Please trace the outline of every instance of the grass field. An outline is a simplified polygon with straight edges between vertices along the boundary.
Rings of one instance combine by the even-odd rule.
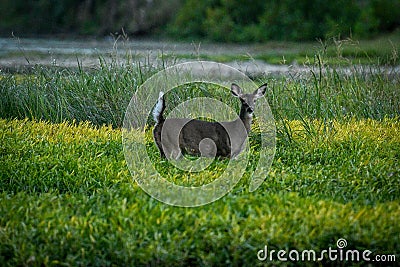
[[[378,255],[394,255],[397,262],[385,262],[389,266],[398,264],[400,257],[400,121],[400,78],[386,69],[376,70],[354,68],[350,75],[341,73],[339,69],[322,67],[311,70],[309,74],[289,77],[261,77],[256,83],[269,82],[267,97],[276,120],[277,132],[277,145],[275,158],[268,176],[257,191],[250,193],[248,189],[248,179],[242,179],[227,196],[211,204],[195,208],[183,208],[166,205],[150,197],[136,183],[128,170],[122,149],[121,132],[123,114],[132,94],[143,81],[158,70],[133,64],[123,67],[105,64],[93,71],[56,70],[38,67],[28,73],[3,74],[0,78],[0,144],[0,262],[6,266],[148,265],[155,266],[277,265],[282,263],[275,254],[274,261],[258,261],[257,252],[267,246],[269,250],[314,250],[318,252],[337,247],[336,241],[343,237],[347,242],[347,249],[372,250],[371,259]],[[366,261],[330,261],[326,257],[318,262],[283,262],[287,265],[365,265]]]

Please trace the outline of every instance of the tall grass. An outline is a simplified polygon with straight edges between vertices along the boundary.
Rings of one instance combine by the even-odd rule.
[[[124,113],[131,97],[138,87],[149,77],[157,71],[161,70],[163,66],[155,66],[149,63],[132,62],[122,66],[114,62],[108,63],[100,58],[100,68],[88,71],[79,70],[62,70],[37,67],[30,74],[4,74],[0,77],[1,81],[0,86],[0,117],[5,118],[31,118],[47,120],[52,122],[75,121],[89,121],[96,125],[110,124],[114,127],[121,127]],[[283,123],[280,129],[289,135],[288,125],[284,124],[285,120],[291,120],[295,119],[303,121],[314,120],[328,121],[332,119],[361,118],[369,118],[381,120],[387,117],[392,118],[400,116],[400,76],[393,67],[375,67],[355,66],[350,68],[332,67],[324,65],[323,59],[318,58],[317,65],[310,67],[310,72],[277,77],[264,77],[258,80],[259,84],[268,81],[269,87],[267,94],[268,100],[277,121]],[[177,99],[187,99],[187,92],[182,91],[174,94]],[[198,88],[204,96],[212,96],[212,92],[204,92],[207,88]]]
[[[330,130],[332,120],[364,119],[368,118],[378,120],[382,120],[386,118],[398,118],[400,114],[400,77],[395,68],[379,67],[352,66],[351,68],[331,67],[324,64],[322,58],[317,54],[318,62],[308,73],[295,74],[289,77],[284,76],[270,79],[271,90],[268,99],[278,124],[278,133],[289,141],[293,140],[293,130],[287,122],[292,119],[301,121],[308,134],[321,134],[320,129]],[[310,122],[316,120],[321,123],[315,124]]]
[[[160,68],[147,62],[128,62],[121,66],[116,59],[110,62],[100,57],[100,67],[92,70],[84,70],[78,65],[79,69],[55,69],[36,66],[30,73],[6,74],[1,76],[0,91],[2,97],[0,101],[0,113],[2,118],[26,118],[47,120],[52,122],[75,121],[89,121],[95,125],[111,124],[114,128],[122,126],[123,115],[133,93],[148,77]]]

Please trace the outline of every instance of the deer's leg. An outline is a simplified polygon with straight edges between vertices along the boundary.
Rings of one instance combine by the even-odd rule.
[[[166,158],[166,156],[163,149],[161,141],[161,133],[162,125],[157,125],[154,127],[153,134],[154,140],[157,146],[160,153],[160,157],[162,158]]]

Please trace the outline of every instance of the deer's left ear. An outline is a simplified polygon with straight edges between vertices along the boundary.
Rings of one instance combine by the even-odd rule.
[[[240,87],[237,84],[233,83],[232,83],[231,88],[231,93],[236,97],[240,97],[242,95],[242,91]]]
[[[256,90],[253,92],[255,93],[253,93],[256,99],[260,98],[264,96],[267,88],[267,84],[265,84],[261,86]]]

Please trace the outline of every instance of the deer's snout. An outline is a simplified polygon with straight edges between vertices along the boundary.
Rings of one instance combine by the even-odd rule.
[[[244,105],[245,107],[246,112],[250,113],[250,114],[254,112],[254,107],[250,105],[246,104]]]

